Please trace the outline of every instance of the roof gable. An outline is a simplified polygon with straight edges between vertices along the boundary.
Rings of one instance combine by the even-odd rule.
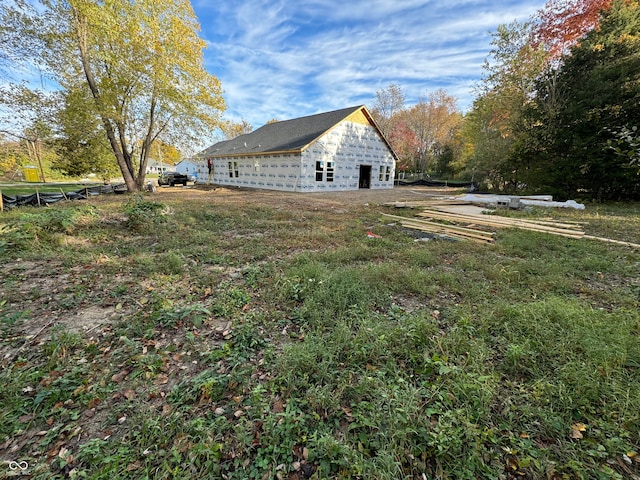
[[[223,156],[249,155],[288,152],[300,152],[345,119],[359,123],[372,125],[380,132],[363,105],[299,118],[290,120],[280,121],[268,124],[248,134],[241,135],[233,139],[216,143],[202,152],[200,156],[218,157]]]

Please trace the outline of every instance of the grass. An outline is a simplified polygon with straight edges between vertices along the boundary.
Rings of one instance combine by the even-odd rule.
[[[379,219],[380,205],[357,205],[346,214],[306,205],[256,204],[247,191],[245,201],[229,202],[210,194],[181,201],[180,196],[101,197],[88,203],[57,204],[45,209],[17,209],[0,215],[3,284],[0,306],[1,399],[0,456],[5,461],[26,461],[32,478],[136,478],[316,479],[637,478],[640,474],[640,251],[620,246],[514,230],[500,231],[494,246],[442,241],[418,242],[404,230]],[[635,242],[640,236],[640,219],[629,205],[593,205],[583,212],[524,212],[511,215],[542,216],[584,222],[590,234]],[[381,238],[366,237],[373,229]]]

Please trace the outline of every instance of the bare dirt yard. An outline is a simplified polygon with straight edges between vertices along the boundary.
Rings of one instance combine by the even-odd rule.
[[[322,208],[345,209],[366,204],[378,204],[422,200],[428,198],[456,196],[464,191],[460,189],[441,187],[396,187],[392,189],[383,189],[377,190],[367,189],[339,192],[298,193],[238,188],[212,187],[198,186],[164,188],[159,188],[155,194],[160,198],[173,197],[178,195],[185,199],[198,199],[208,195],[217,204],[231,203],[236,204],[240,203],[245,204],[250,203],[280,206],[284,208],[296,208],[309,209]]]

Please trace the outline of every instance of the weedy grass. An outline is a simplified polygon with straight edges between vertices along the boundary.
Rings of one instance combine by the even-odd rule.
[[[281,204],[255,204],[247,193],[247,200],[225,203],[207,195],[185,201],[173,196],[99,198],[89,206],[54,205],[48,209],[13,211],[1,215],[3,272],[1,324],[0,459],[28,462],[31,478],[218,478],[235,479],[460,478],[633,478],[640,474],[640,252],[621,246],[515,230],[499,231],[495,245],[440,241],[418,242],[405,230],[380,220],[381,205],[354,206],[349,213]],[[583,212],[503,212],[507,214],[583,222],[590,233],[634,242],[640,235],[640,222],[635,209],[625,205],[593,205]],[[68,317],[98,310],[93,324],[70,327]]]

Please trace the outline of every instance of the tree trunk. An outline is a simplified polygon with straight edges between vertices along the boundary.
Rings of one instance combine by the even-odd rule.
[[[100,112],[101,119],[110,144],[114,153],[124,179],[127,189],[131,192],[139,191],[140,189],[136,182],[132,172],[130,156],[123,147],[124,143],[119,142],[113,127],[109,118]],[[87,43],[87,20],[78,10],[72,7],[76,24],[76,31],[81,60],[86,79],[95,102],[98,104],[101,96],[89,62]]]

